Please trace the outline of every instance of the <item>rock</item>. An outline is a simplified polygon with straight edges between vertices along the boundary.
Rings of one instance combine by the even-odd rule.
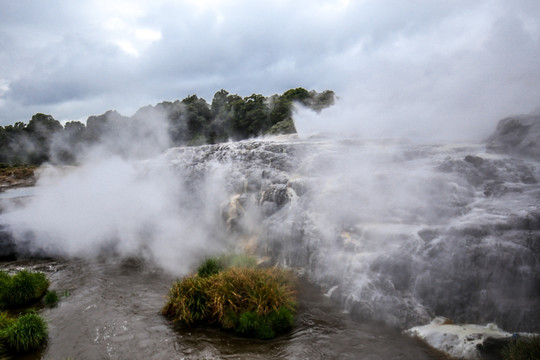
[[[0,260],[10,260],[15,259],[17,254],[16,249],[15,242],[14,244],[11,234],[7,230],[0,226]]]
[[[540,159],[540,115],[532,115],[528,116],[521,116],[511,117],[501,120],[498,124],[494,134],[490,136],[487,142],[486,149],[493,152],[530,157],[536,159]]]
[[[482,359],[489,360],[495,360],[500,359],[500,354],[501,350],[509,344],[513,339],[513,337],[505,337],[501,338],[489,337],[483,341],[483,343],[477,345],[476,347],[480,354]]]
[[[430,324],[421,326],[414,327],[403,332],[408,335],[418,337],[433,347],[453,357],[461,359],[478,359],[479,355],[479,347],[491,338],[508,338],[511,334],[502,330],[492,323],[484,326],[473,324],[453,324],[442,317],[437,317]]]

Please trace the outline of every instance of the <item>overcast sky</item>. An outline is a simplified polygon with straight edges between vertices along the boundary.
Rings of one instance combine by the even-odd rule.
[[[0,0],[0,125],[29,120],[37,112],[47,113],[62,121],[79,120],[113,109],[131,116],[139,107],[196,94],[211,102],[214,93],[222,88],[242,96],[258,93],[269,96],[298,86],[319,91],[332,88],[342,99],[350,122],[399,121],[403,125],[427,124],[438,119],[459,124],[475,122],[482,124],[510,114],[527,113],[540,107],[540,0],[278,0],[270,1],[184,0],[92,0],[86,1],[42,0]]]

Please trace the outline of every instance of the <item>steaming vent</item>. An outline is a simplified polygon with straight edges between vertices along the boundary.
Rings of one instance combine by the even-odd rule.
[[[23,204],[11,206],[2,218],[15,238],[18,251],[59,256],[97,257],[106,253],[124,257],[140,257],[176,274],[188,273],[203,256],[226,249],[239,248],[265,256],[282,265],[300,269],[355,318],[380,320],[402,328],[427,322],[437,314],[454,320],[481,323],[493,322],[510,331],[533,329],[540,319],[539,273],[540,211],[538,204],[540,171],[536,162],[485,153],[483,146],[435,146],[392,143],[281,138],[171,149],[159,157],[144,161],[128,161],[118,158],[96,161],[74,168],[44,170],[32,198]]]

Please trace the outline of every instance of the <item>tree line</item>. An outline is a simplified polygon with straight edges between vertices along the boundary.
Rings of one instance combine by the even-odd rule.
[[[152,123],[157,119],[166,122],[166,135],[170,141],[169,146],[214,144],[231,140],[240,140],[267,134],[287,134],[296,132],[292,118],[293,103],[297,102],[316,111],[332,105],[335,99],[334,91],[327,90],[322,92],[308,91],[303,88],[294,88],[281,94],[268,97],[258,94],[242,97],[223,90],[216,92],[211,103],[194,95],[172,102],[167,101],[141,108],[131,117],[124,116],[113,110],[97,116],[90,116],[85,124],[79,121],[71,121],[63,125],[52,116],[40,113],[34,115],[28,124],[20,122],[0,128],[0,164],[12,165],[23,164],[37,165],[47,162],[62,164],[70,164],[75,163],[79,154],[92,145],[107,142],[115,144],[117,152],[128,151],[115,139],[126,138],[135,141],[152,133],[152,127],[159,125]]]

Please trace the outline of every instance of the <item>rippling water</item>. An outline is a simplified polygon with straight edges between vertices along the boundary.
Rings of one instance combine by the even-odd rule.
[[[299,311],[295,327],[291,333],[271,341],[263,341],[240,338],[213,328],[184,329],[175,327],[159,314],[169,287],[175,279],[138,261],[102,261],[90,262],[79,260],[39,260],[21,261],[1,263],[2,270],[12,270],[27,268],[46,273],[51,281],[51,289],[58,291],[62,296],[58,306],[41,310],[49,325],[49,341],[45,350],[26,358],[31,359],[211,359],[441,359],[445,358],[417,340],[404,336],[398,331],[379,324],[354,322],[347,315],[338,311],[328,298],[322,295],[319,290],[306,282],[301,282],[299,294]]]

